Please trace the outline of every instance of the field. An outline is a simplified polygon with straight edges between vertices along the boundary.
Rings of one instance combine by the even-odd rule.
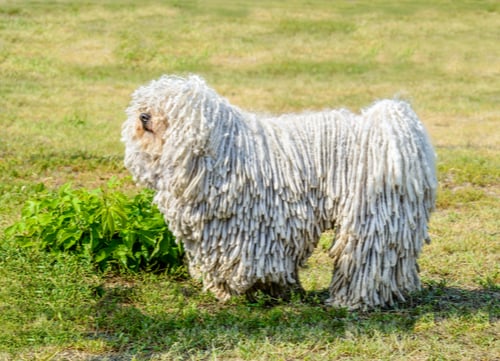
[[[445,360],[500,360],[500,19],[500,4],[496,1],[385,1],[282,1],[177,1],[68,1],[0,1],[0,247],[0,360]],[[126,195],[138,192],[122,164],[123,150],[119,135],[132,90],[165,73],[200,74],[221,94],[242,108],[271,113],[346,107],[356,111],[377,99],[396,96],[409,100],[430,133],[438,158],[439,188],[437,206],[430,224],[432,243],[424,248],[420,262],[423,290],[395,309],[363,313],[323,307],[332,266],[328,257],[329,235],[325,234],[302,276],[308,297],[270,306],[264,297],[254,304],[237,297],[221,305],[194,280],[160,274],[100,273],[74,255],[55,255],[20,247],[2,231],[19,219],[22,205],[44,187],[53,190],[70,181],[74,187],[97,188],[116,177]]]

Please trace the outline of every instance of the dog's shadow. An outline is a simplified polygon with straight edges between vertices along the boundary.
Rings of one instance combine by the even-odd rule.
[[[266,342],[275,338],[290,344],[303,342],[303,340],[323,342],[339,337],[345,337],[347,333],[357,335],[378,333],[389,334],[399,334],[412,333],[419,320],[432,318],[434,323],[453,317],[465,317],[477,314],[488,315],[490,322],[498,321],[500,314],[500,289],[494,287],[471,290],[447,286],[441,283],[431,283],[424,286],[423,290],[411,296],[407,302],[391,309],[366,312],[350,312],[344,309],[325,307],[324,302],[328,294],[327,290],[307,292],[287,302],[271,301],[264,296],[251,303],[241,297],[221,305],[194,285],[181,285],[177,287],[175,306],[170,309],[155,308],[153,304],[143,308],[133,286],[100,287],[96,294],[97,301],[94,310],[94,329],[89,332],[89,337],[105,341],[112,349],[135,350],[148,354],[167,350],[181,354],[220,347],[228,349],[241,347],[241,340],[252,342]]]

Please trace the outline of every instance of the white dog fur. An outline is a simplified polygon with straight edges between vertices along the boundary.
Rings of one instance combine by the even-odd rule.
[[[428,234],[428,220],[435,201],[436,181],[434,152],[423,126],[408,104],[397,100],[381,100],[357,115],[345,110],[330,110],[272,117],[264,117],[241,110],[216,93],[199,77],[164,76],[134,91],[121,137],[126,146],[125,164],[138,182],[156,190],[155,200],[174,234],[186,249],[191,273],[202,278],[205,289],[212,291],[222,301],[234,294],[252,294],[259,289],[277,297],[286,297],[291,289],[301,289],[297,269],[306,263],[324,230],[334,229],[334,234],[330,254],[333,259],[333,274],[327,304],[355,309],[392,306],[396,301],[404,301],[407,294],[420,288],[417,260]]]

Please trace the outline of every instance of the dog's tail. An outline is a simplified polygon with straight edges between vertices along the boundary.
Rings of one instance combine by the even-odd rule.
[[[435,155],[424,127],[408,103],[397,100],[382,100],[364,110],[356,127],[357,139],[347,177],[350,187],[339,215],[337,237],[330,251],[336,268],[331,286],[332,304],[342,304],[354,309],[361,304],[366,306],[391,305],[394,299],[404,300],[403,295],[420,287],[416,260],[420,253],[424,240],[429,240],[427,225],[431,211],[434,207],[436,192]]]

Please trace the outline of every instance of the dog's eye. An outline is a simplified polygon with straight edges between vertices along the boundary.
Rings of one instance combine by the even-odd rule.
[[[145,123],[149,121],[151,119],[151,115],[147,113],[141,113],[139,119],[140,117],[141,122]]]

